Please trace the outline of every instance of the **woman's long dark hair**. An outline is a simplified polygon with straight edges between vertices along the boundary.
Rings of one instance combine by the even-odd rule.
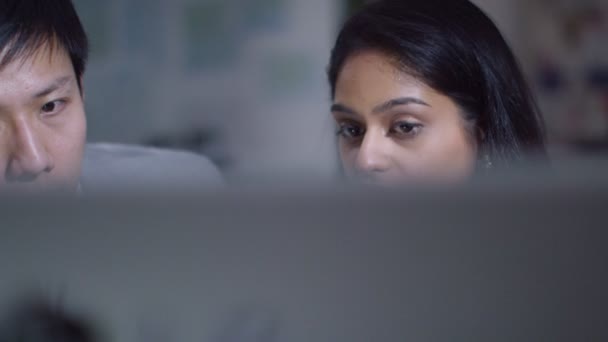
[[[524,158],[530,154],[544,158],[546,154],[542,118],[514,55],[493,22],[476,6],[467,0],[380,0],[365,7],[347,21],[340,32],[332,52],[328,74],[333,99],[338,77],[347,59],[357,53],[364,51],[378,51],[396,60],[400,69],[420,79],[437,91],[451,98],[461,109],[465,119],[474,124],[480,156],[488,156],[494,164],[509,165]]]

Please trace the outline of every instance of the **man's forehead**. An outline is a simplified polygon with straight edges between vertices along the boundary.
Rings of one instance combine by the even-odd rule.
[[[0,106],[6,108],[24,105],[36,100],[42,96],[49,94],[59,89],[64,89],[76,83],[75,75],[69,59],[66,53],[61,54],[58,50],[42,49],[34,53],[14,60],[0,69]]]
[[[6,69],[33,69],[31,68],[48,69],[71,68],[71,63],[69,55],[63,46],[54,41],[46,41],[38,43],[32,43],[18,46],[15,42],[8,44],[0,50],[0,73]]]

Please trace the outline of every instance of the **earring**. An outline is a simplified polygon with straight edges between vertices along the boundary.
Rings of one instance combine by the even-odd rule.
[[[489,170],[493,168],[493,164],[490,158],[489,154],[485,154],[483,158],[483,165],[486,170]]]

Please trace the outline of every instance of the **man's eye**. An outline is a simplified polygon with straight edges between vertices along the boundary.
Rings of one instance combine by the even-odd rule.
[[[361,137],[365,132],[365,130],[359,126],[354,124],[341,124],[337,132],[338,135],[344,138],[349,139],[355,139]]]
[[[392,127],[391,131],[395,134],[401,136],[413,136],[417,135],[422,127],[422,125],[417,123],[403,122],[398,122]]]
[[[65,105],[65,101],[61,100],[56,100],[47,103],[42,106],[41,110],[43,114],[47,115],[51,115],[55,114],[61,110]]]

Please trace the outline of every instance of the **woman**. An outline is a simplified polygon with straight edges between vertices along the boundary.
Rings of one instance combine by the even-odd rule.
[[[388,184],[422,180],[461,181],[468,178],[477,171],[512,165],[529,155],[544,156],[545,150],[542,120],[513,54],[494,24],[478,7],[466,0],[381,0],[367,6],[348,20],[341,31],[332,52],[328,73],[333,104],[330,110],[337,124],[339,152],[343,168],[347,176],[375,183]]]

